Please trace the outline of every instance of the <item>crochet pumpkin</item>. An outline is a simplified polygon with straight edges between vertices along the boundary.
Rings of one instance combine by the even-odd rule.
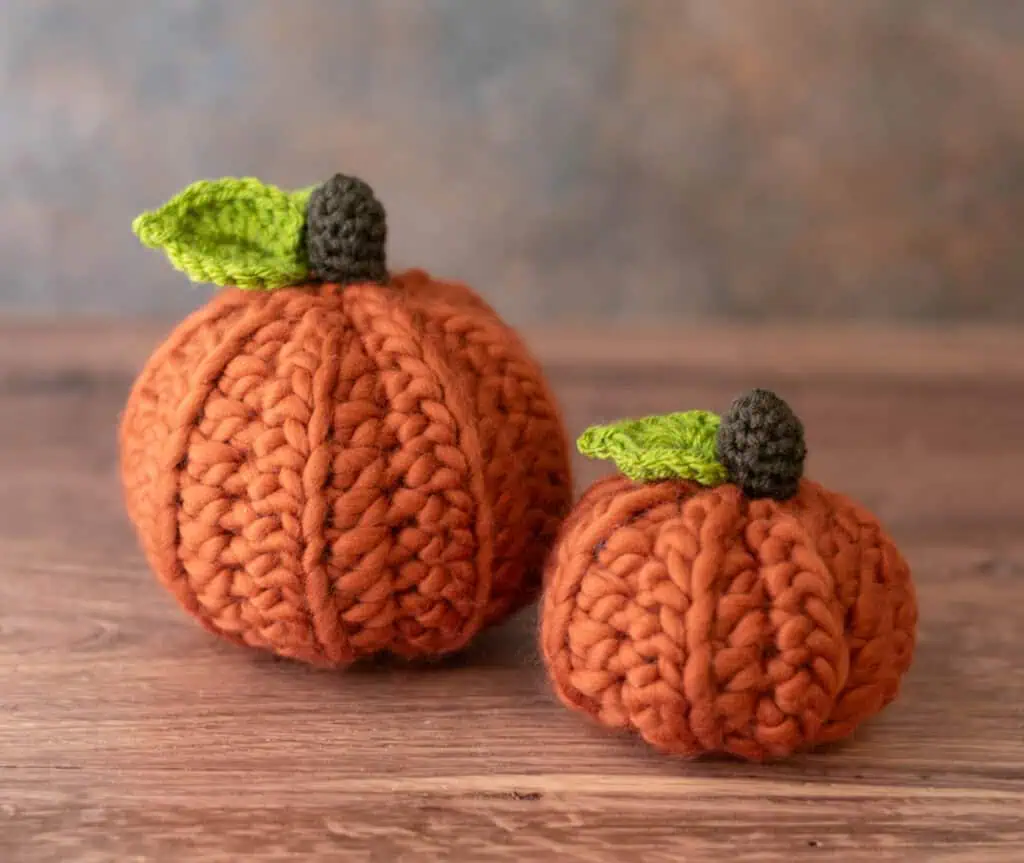
[[[130,393],[119,432],[126,507],[153,570],[186,610],[210,631],[229,640],[318,665],[340,666],[381,652],[414,659],[456,651],[478,632],[536,599],[545,555],[571,502],[569,457],[559,413],[539,368],[517,336],[480,297],[463,285],[435,280],[420,269],[391,275],[385,265],[385,212],[366,183],[340,174],[317,187],[289,193],[252,179],[201,180],[132,225],[142,244],[159,249],[193,280],[229,286],[179,325],[149,359]]]
[[[612,728],[635,732],[658,749],[685,756],[725,752],[751,761],[781,757],[810,746],[843,738],[895,698],[914,651],[917,609],[909,567],[875,517],[848,498],[802,477],[805,451],[803,426],[787,405],[771,392],[756,390],[736,401],[724,418],[700,410],[588,429],[577,442],[583,455],[614,460],[622,474],[599,481],[588,490],[564,524],[547,569],[541,619],[541,652],[556,693],[569,706]]]

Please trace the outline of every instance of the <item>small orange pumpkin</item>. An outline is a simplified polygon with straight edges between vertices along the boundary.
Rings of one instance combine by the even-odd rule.
[[[468,286],[433,279],[420,269],[390,276],[385,265],[384,210],[365,183],[339,174],[317,188],[287,193],[252,179],[198,182],[133,225],[143,244],[163,249],[174,265],[195,279],[229,286],[181,323],[148,360],[130,394],[119,431],[126,507],[156,576],[204,627],[228,640],[319,665],[339,666],[383,652],[416,659],[457,651],[475,634],[536,599],[543,560],[571,500],[569,459],[560,415],[540,369],[515,332]]]
[[[917,605],[908,565],[875,517],[848,498],[802,477],[805,449],[802,425],[785,403],[772,393],[759,389],[736,401],[724,419],[700,410],[588,429],[578,443],[583,454],[615,460],[624,474],[601,480],[588,490],[564,524],[548,566],[541,615],[541,652],[557,695],[567,705],[612,728],[633,731],[658,749],[685,756],[722,752],[753,760],[781,757],[812,745],[841,739],[892,701],[911,662],[916,638]]]

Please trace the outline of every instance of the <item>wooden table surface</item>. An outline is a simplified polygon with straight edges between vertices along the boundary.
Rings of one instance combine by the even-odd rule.
[[[588,424],[623,416],[696,407],[722,410],[734,394],[756,384],[777,387],[803,416],[811,445],[810,474],[861,499],[887,523],[914,567],[922,615],[917,657],[900,699],[847,743],[771,766],[673,760],[598,729],[560,707],[549,693],[533,642],[535,618],[528,613],[479,640],[465,655],[427,671],[384,667],[340,673],[317,671],[217,643],[186,619],[148,573],[123,514],[116,474],[115,423],[133,373],[164,330],[159,326],[10,324],[0,327],[0,861],[381,861],[758,861],[829,859],[845,861],[1022,861],[1024,853],[1024,331],[685,330],[668,333],[538,333],[528,336],[550,371],[573,436]],[[592,482],[607,466],[579,462],[579,484]]]

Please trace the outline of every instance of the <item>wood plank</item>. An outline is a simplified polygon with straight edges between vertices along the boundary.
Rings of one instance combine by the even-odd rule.
[[[552,375],[571,433],[614,416],[701,406],[717,409],[753,382],[781,385],[807,421],[815,475],[860,497],[886,520],[914,567],[922,606],[918,655],[900,700],[848,742],[762,768],[725,761],[680,762],[593,727],[554,702],[536,654],[532,612],[486,635],[460,656],[421,670],[387,662],[343,673],[317,671],[217,643],[185,619],[147,571],[123,513],[116,478],[115,422],[133,374],[160,327],[0,325],[0,712],[0,860],[11,863],[71,861],[498,860],[658,861],[819,859],[829,853],[845,861],[1015,861],[1024,858],[1024,590],[1024,460],[1017,431],[1024,426],[1024,378],[1011,363],[1018,334],[912,333],[871,337],[886,351],[851,366],[841,334],[815,330],[763,354],[741,350],[752,341],[770,347],[776,334],[726,328],[657,356],[649,334],[621,333],[622,361],[602,352],[605,335],[530,335]],[[608,468],[578,461],[581,487]],[[986,351],[1006,361],[995,380],[987,373]],[[903,353],[909,344],[918,356],[947,357],[934,368]],[[718,344],[722,363],[700,351]]]

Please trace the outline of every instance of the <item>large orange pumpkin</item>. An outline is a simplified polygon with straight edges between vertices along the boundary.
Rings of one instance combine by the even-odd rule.
[[[892,701],[912,661],[918,608],[908,565],[877,519],[854,501],[801,477],[805,452],[802,427],[785,403],[769,392],[756,391],[737,401],[724,419],[699,411],[625,422],[589,430],[579,441],[585,454],[616,460],[624,475],[609,477],[591,487],[567,519],[549,563],[542,606],[541,651],[556,693],[565,704],[612,728],[635,732],[658,749],[685,756],[726,753],[752,760],[780,757],[813,745],[841,739]]]
[[[199,182],[135,223],[138,236],[195,279],[229,286],[175,328],[147,362],[130,394],[119,431],[126,506],[152,569],[185,609],[209,630],[232,641],[319,665],[342,665],[383,652],[410,658],[445,655],[537,597],[543,560],[572,498],[568,454],[559,413],[541,371],[515,332],[468,286],[436,280],[420,269],[390,276],[385,265],[384,210],[363,182],[340,175],[316,188],[288,194],[252,179]]]

